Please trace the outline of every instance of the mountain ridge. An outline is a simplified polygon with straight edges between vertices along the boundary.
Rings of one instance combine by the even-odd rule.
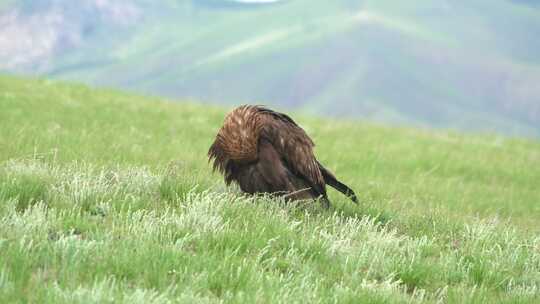
[[[61,32],[48,36],[50,40],[28,60],[14,60],[27,45],[0,53],[3,71],[52,76],[59,79],[76,80],[100,86],[117,87],[147,94],[178,98],[187,97],[210,102],[231,104],[260,102],[314,114],[367,119],[392,123],[504,133],[511,135],[540,136],[540,73],[540,40],[534,39],[540,32],[540,10],[529,1],[499,1],[423,3],[419,1],[403,4],[384,1],[285,1],[273,4],[221,8],[217,1],[169,1],[158,8],[145,1],[107,1],[85,0],[79,6],[56,0],[49,0],[38,6],[29,1],[15,1],[0,13],[0,21],[12,25],[0,31],[0,45],[6,45],[14,34],[30,37],[26,41],[43,37],[41,23],[46,22]]]

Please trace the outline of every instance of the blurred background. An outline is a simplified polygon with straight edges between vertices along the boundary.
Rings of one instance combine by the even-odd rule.
[[[451,1],[329,0],[172,0],[165,1],[132,0],[0,0],[0,73],[35,75],[177,99],[193,99],[204,103],[235,105],[245,103],[258,103],[314,115],[368,120],[391,124],[453,129],[476,132],[494,132],[514,136],[540,137],[540,3],[532,0],[455,0]]]

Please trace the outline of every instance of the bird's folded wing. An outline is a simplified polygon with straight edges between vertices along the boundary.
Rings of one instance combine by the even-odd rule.
[[[308,136],[303,129],[298,126],[291,118],[284,114],[265,109],[265,113],[268,117],[264,126],[262,135],[268,138],[274,145],[276,149],[292,171],[306,179],[317,193],[321,195],[326,195],[324,178],[323,177],[313,152],[314,143]]]

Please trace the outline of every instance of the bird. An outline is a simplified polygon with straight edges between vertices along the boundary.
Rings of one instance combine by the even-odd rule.
[[[333,173],[324,167],[316,158],[313,151],[315,144],[305,131],[290,116],[259,105],[243,105],[234,109],[225,117],[224,121],[208,151],[209,162],[213,162],[213,172],[218,171],[224,176],[224,180],[227,186],[234,182],[238,185],[243,192],[250,194],[269,194],[284,197],[287,201],[306,200],[320,200],[324,208],[328,209],[330,205],[325,185],[331,186],[350,198],[354,203],[358,203],[357,197],[354,191],[335,177]]]

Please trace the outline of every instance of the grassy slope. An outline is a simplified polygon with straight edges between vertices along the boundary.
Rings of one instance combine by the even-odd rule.
[[[333,191],[330,196],[336,208],[323,212],[317,205],[283,206],[269,199],[241,199],[235,191],[225,191],[219,176],[211,174],[204,155],[224,115],[224,111],[187,103],[176,104],[114,92],[91,90],[83,86],[0,77],[0,302],[23,300],[58,302],[160,302],[275,301],[291,302],[317,299],[344,302],[360,299],[375,302],[434,302],[440,299],[451,302],[538,301],[540,284],[539,193],[536,182],[540,179],[540,144],[533,142],[488,136],[469,136],[301,118],[299,122],[317,142],[317,157],[359,193],[362,203],[355,207]]]
[[[540,80],[539,49],[540,10],[505,0],[449,3],[443,2],[410,1],[400,4],[393,1],[368,0],[362,1],[339,0],[329,1],[296,0],[252,9],[238,8],[220,9],[194,1],[168,1],[157,7],[146,1],[134,1],[144,13],[144,18],[127,28],[115,26],[105,20],[88,22],[92,31],[84,34],[82,46],[36,64],[42,66],[38,71],[62,79],[73,79],[100,85],[120,87],[165,96],[194,96],[199,99],[225,103],[258,100],[277,105],[336,116],[365,117],[375,120],[474,130],[505,132],[538,137],[540,110],[535,85]],[[33,8],[36,1],[23,1],[24,7]],[[76,23],[89,17],[83,14]],[[73,5],[72,10],[77,11],[80,5]],[[68,24],[65,28],[79,28]]]

